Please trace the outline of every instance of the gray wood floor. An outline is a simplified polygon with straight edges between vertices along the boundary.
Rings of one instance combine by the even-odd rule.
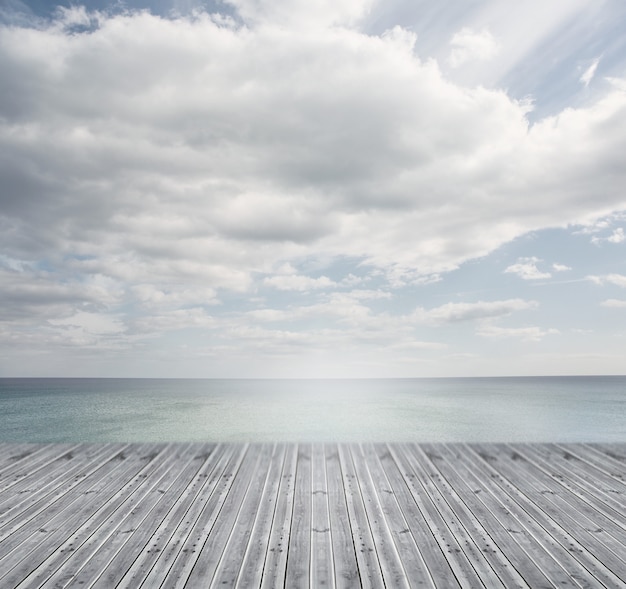
[[[626,444],[539,444],[425,444],[301,445],[289,444],[131,444],[24,445],[0,443],[0,587],[154,588],[159,587],[443,587],[534,587],[626,587]]]

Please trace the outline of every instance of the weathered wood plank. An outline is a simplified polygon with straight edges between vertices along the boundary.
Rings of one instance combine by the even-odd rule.
[[[248,487],[243,497],[223,552],[214,572],[211,587],[235,587],[242,564],[248,551],[249,542],[260,511],[261,498],[270,474],[276,474],[276,464],[272,470],[272,457],[275,447],[264,445],[261,450],[256,466],[250,477],[246,477],[249,481]],[[192,583],[198,584],[200,579],[194,581],[192,577]],[[204,578],[211,578],[210,574]]]
[[[589,471],[579,465],[577,460],[571,458],[569,453],[565,458],[560,451],[556,452],[548,446],[540,445],[530,445],[521,447],[520,452],[537,466],[550,474],[552,478],[582,501],[587,503],[600,513],[613,520],[621,527],[625,519],[626,506],[623,501],[612,497],[610,493],[606,493],[602,490],[602,486],[589,477]]]
[[[29,508],[38,503],[49,505],[59,493],[65,493],[75,483],[88,476],[93,469],[93,465],[101,463],[105,459],[114,455],[118,451],[118,445],[89,445],[81,452],[65,453],[49,464],[49,468],[41,468],[34,474],[22,477],[11,486],[3,491],[0,495],[0,528],[16,518],[23,522],[27,519],[24,512]]]
[[[356,479],[361,491],[369,525],[386,586],[399,587],[409,587],[407,575],[400,554],[394,541],[389,519],[385,517],[384,509],[371,476],[361,445],[353,445],[350,450],[355,469]],[[398,535],[404,528],[403,524],[393,520],[394,532]]]
[[[234,480],[234,474],[238,469],[245,452],[245,446],[228,445],[220,455],[214,469],[205,478],[206,480],[184,518],[164,548],[160,550],[158,559],[143,581],[131,577],[128,587],[163,587],[183,586],[200,552],[200,548],[204,543],[209,535],[228,491]]]
[[[47,561],[60,559],[65,562],[74,550],[74,541],[73,534],[89,525],[100,512],[109,499],[123,494],[126,490],[128,482],[146,465],[145,450],[152,451],[152,446],[133,446],[130,450],[123,452],[114,452],[112,457],[101,464],[97,463],[93,465],[92,472],[70,488],[55,501],[40,509],[37,514],[0,542],[0,554],[5,555],[0,564],[0,571],[5,574],[17,567],[11,574],[11,581],[6,580],[7,586],[16,586],[19,580],[30,574]]]
[[[215,522],[215,527],[212,534],[208,535],[186,582],[190,587],[199,586],[205,587],[210,585],[221,561],[225,549],[231,537],[233,529],[237,524],[239,514],[248,492],[249,487],[256,484],[255,476],[258,476],[259,468],[259,463],[262,457],[262,448],[255,445],[248,447],[243,460],[236,474],[234,483],[227,495]],[[245,531],[239,526],[236,538],[243,537]],[[242,550],[242,546],[238,545],[235,550]]]
[[[519,576],[476,517],[468,508],[445,480],[429,458],[417,446],[401,447],[415,476],[419,479],[427,493],[432,498],[460,545],[463,552],[477,575],[476,586],[497,587],[506,586],[501,577],[508,578],[510,588],[520,586]],[[436,458],[436,454],[431,457]]]
[[[385,588],[382,571],[368,519],[350,450],[345,445],[339,445],[339,455],[348,512],[352,530],[353,543],[355,548],[361,586],[369,588]]]
[[[263,564],[267,558],[268,544],[274,518],[280,484],[285,458],[286,449],[284,444],[278,444],[273,449],[266,477],[260,498],[259,505],[241,567],[236,580],[236,586],[244,589],[248,587],[260,587],[263,575]]]
[[[476,446],[476,453],[457,445],[454,450],[457,454],[453,466],[474,484],[481,485],[481,481],[489,480],[496,485],[488,491],[494,501],[502,505],[503,523],[510,527],[508,531],[514,534],[514,538],[534,560],[553,585],[562,586],[591,586],[599,580],[607,586],[619,587],[619,580],[605,567],[573,536],[549,515],[549,503],[542,500],[543,494],[528,484],[528,473],[519,474],[518,461],[504,451],[490,454],[484,446]],[[511,526],[512,521],[518,523],[516,527]],[[481,494],[481,499],[485,500],[486,494]],[[523,541],[526,536],[529,540]]]
[[[296,589],[310,586],[311,534],[311,456],[312,448],[310,444],[299,444],[297,462],[292,525],[289,540],[285,581],[285,585]]]
[[[359,575],[355,549],[351,528],[351,524],[346,501],[338,449],[336,444],[325,444],[325,458],[327,493],[331,538],[332,557],[335,574],[335,584],[338,589],[349,589],[359,585]]]
[[[420,553],[414,557],[422,559],[431,583],[440,585],[450,588],[459,587],[459,583],[442,549],[445,544],[438,541],[437,536],[430,524],[428,514],[422,513],[420,506],[412,495],[387,446],[378,443],[375,447],[377,458],[388,485],[392,489],[397,501],[398,507],[402,512],[407,532],[409,531],[415,543],[415,548]],[[412,584],[415,577],[409,573],[409,579]],[[383,488],[384,482],[377,483],[377,488]]]
[[[125,576],[158,527],[166,521],[169,513],[188,489],[201,467],[205,457],[198,453],[198,446],[194,444],[175,456],[171,467],[158,481],[153,477],[152,484],[141,498],[139,497],[132,510],[120,524],[115,534],[107,544],[106,552],[110,555],[109,560],[96,582],[91,585],[94,589],[106,589],[120,586],[121,579]],[[85,570],[81,578],[77,578],[76,582],[84,586],[94,575]],[[92,559],[94,570],[106,562],[103,558],[99,564],[96,559]],[[81,583],[82,578],[86,581]]]
[[[31,589],[39,587],[127,588],[262,587],[429,587],[433,589],[489,587],[585,587],[626,588],[626,444],[193,444],[0,444],[0,530],[0,587]]]
[[[262,589],[280,587],[284,581],[287,562],[288,546],[290,537],[293,514],[294,496],[296,476],[298,449],[298,444],[290,444],[287,448],[279,485],[277,502],[269,538],[266,556],[264,564],[261,585]]]
[[[110,561],[115,558],[120,548],[130,537],[142,515],[151,508],[151,499],[149,492],[165,478],[181,455],[187,453],[188,447],[170,445],[158,451],[144,453],[139,464],[135,463],[134,470],[135,475],[129,483],[116,491],[115,485],[108,484],[108,489],[115,493],[104,503],[98,513],[82,524],[69,539],[56,550],[57,560],[63,559],[63,555],[69,555],[50,577],[47,583],[52,586],[73,583],[79,586],[88,587],[96,583]],[[42,577],[41,567],[30,576]],[[54,566],[47,558],[48,570]]]
[[[194,447],[194,461],[199,461],[197,472],[185,480],[181,475],[180,482],[183,488],[179,497],[175,501],[170,493],[168,500],[169,512],[161,519],[154,518],[158,526],[136,556],[125,574],[118,582],[118,587],[138,588],[152,571],[153,572],[159,560],[171,558],[171,554],[180,543],[177,534],[181,533],[186,518],[190,516],[190,512],[195,504],[201,505],[202,501],[200,496],[210,480],[210,476],[218,466],[224,456],[225,450],[224,445],[216,445],[201,444]]]

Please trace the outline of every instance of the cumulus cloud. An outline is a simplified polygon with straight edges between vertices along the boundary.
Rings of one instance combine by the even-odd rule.
[[[496,40],[488,30],[475,31],[469,28],[463,28],[452,36],[450,43],[452,48],[448,60],[451,67],[455,68],[460,66],[471,60],[487,60],[495,56],[498,52],[499,46]]]
[[[516,311],[531,309],[536,308],[539,304],[535,301],[528,301],[521,299],[509,299],[498,301],[480,301],[473,303],[449,303],[429,310],[419,309],[415,312],[415,317],[420,321],[440,323],[451,323],[465,321],[499,317],[508,315]]]
[[[592,237],[591,242],[597,245],[605,242],[616,244],[623,243],[626,239],[623,228],[619,227],[619,228],[614,229],[613,233],[607,237],[600,237],[596,236]]]
[[[51,251],[74,251],[98,260],[115,259],[108,272],[130,268],[132,273],[205,276],[214,288],[248,288],[250,272],[269,269],[279,260],[304,255],[349,255],[407,279],[446,272],[530,229],[576,221],[625,204],[618,186],[623,173],[612,154],[621,153],[625,134],[620,132],[626,93],[617,90],[586,109],[571,110],[528,129],[523,107],[500,91],[460,88],[445,80],[434,62],[422,62],[404,42],[367,36],[348,29],[326,28],[313,35],[259,25],[256,29],[225,27],[206,14],[189,19],[167,20],[144,13],[99,17],[97,29],[69,34],[53,24],[43,29],[4,28],[0,69],[10,91],[2,95],[0,144],[3,154],[3,247],[34,258]],[[598,188],[597,178],[611,178],[611,182]]]
[[[224,0],[229,4],[235,7],[239,15],[249,23],[268,23],[304,27],[312,27],[326,25],[342,25],[353,24],[367,14],[374,0],[319,0],[312,2],[305,0]]]
[[[517,259],[517,263],[507,267],[504,271],[506,273],[513,273],[525,280],[531,280],[546,279],[551,277],[550,272],[542,272],[538,269],[537,264],[542,261],[536,257],[525,257]]]
[[[626,207],[626,173],[621,156],[626,150],[626,87],[617,83],[594,101],[528,125],[528,106],[500,90],[456,85],[442,74],[439,64],[416,53],[415,34],[398,26],[378,37],[349,26],[365,16],[369,4],[350,0],[322,3],[251,0],[233,0],[237,19],[199,13],[169,20],[145,12],[93,13],[77,7],[60,11],[55,20],[34,26],[0,26],[0,175],[4,184],[0,193],[1,313],[11,321],[67,320],[81,312],[105,313],[126,323],[130,333],[216,325],[203,306],[225,301],[231,293],[257,294],[262,288],[323,294],[325,289],[343,289],[367,279],[354,275],[342,281],[321,267],[312,279],[300,266],[305,260],[349,261],[359,274],[376,276],[389,289],[441,280],[447,273],[530,231],[596,220]],[[373,315],[363,299],[337,292],[337,298],[310,303],[349,325],[362,321],[390,330],[399,326],[389,317]],[[496,43],[485,29],[455,35],[456,61],[488,58]],[[428,320],[445,322],[512,312],[514,307],[456,306],[423,312]],[[543,274],[532,257],[511,271],[528,278]],[[290,274],[277,270],[286,262],[299,269]],[[120,309],[142,310],[130,319]]]
[[[552,266],[553,270],[557,272],[563,272],[571,270],[572,268],[566,265],[558,263],[553,263]]]

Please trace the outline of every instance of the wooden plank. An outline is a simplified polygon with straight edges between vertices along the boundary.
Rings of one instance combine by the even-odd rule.
[[[333,565],[335,573],[334,581],[337,589],[349,589],[360,584],[355,548],[352,535],[351,524],[346,501],[346,492],[344,488],[338,449],[336,444],[326,444],[324,448],[325,454],[324,459],[326,471],[327,498],[329,513],[329,522],[331,533],[331,544]]]
[[[40,502],[47,504],[54,500],[55,493],[60,489],[63,494],[75,483],[79,481],[90,473],[94,462],[101,463],[103,458],[113,456],[118,450],[118,445],[89,445],[81,452],[66,453],[47,466],[51,468],[41,468],[34,475],[23,477],[0,495],[0,526],[6,526],[8,522],[18,519],[26,522],[25,511]]]
[[[36,453],[42,452],[51,444],[16,443],[0,442],[0,477],[2,477],[6,469],[15,465],[20,460],[32,460]]]
[[[0,473],[0,493],[4,494],[8,491],[12,495],[15,485],[25,480],[34,481],[45,481],[46,473],[55,469],[65,456],[71,455],[81,447],[79,444],[68,444],[58,445],[50,444],[34,452],[26,451],[17,453],[11,457],[9,462]]]
[[[379,497],[375,489],[363,452],[361,445],[351,445],[351,454],[355,469],[357,483],[360,487],[370,528],[380,563],[384,581],[386,586],[399,587],[409,587],[407,575],[390,529],[389,522],[385,516],[384,510]],[[405,527],[402,523],[393,522],[396,526],[395,533],[399,534]]]
[[[514,506],[501,503],[493,481],[489,479],[477,479],[471,475],[471,471],[463,465],[463,461],[458,455],[450,460],[450,449],[443,444],[439,444],[435,447],[425,443],[422,447],[456,493],[480,521],[497,546],[497,550],[505,559],[497,571],[500,576],[510,572],[513,581],[505,581],[508,587],[514,582],[519,585],[527,584],[532,587],[551,586],[554,578],[558,580],[559,586],[572,587],[577,586],[559,564],[526,527],[519,517],[519,512],[511,511]],[[455,468],[463,469],[460,474]]]
[[[199,444],[192,444],[187,452],[182,452],[176,457],[172,466],[160,480],[154,482],[143,497],[139,499],[130,513],[120,524],[116,533],[105,545],[109,562],[103,570],[96,582],[91,585],[94,589],[107,589],[111,587],[119,587],[122,579],[144,549],[157,529],[161,526],[182,496],[192,488],[192,483],[206,459],[204,454],[199,453]],[[85,582],[94,576],[87,571],[83,575]],[[96,570],[100,566],[93,558],[90,565]],[[78,577],[77,582],[81,584]],[[103,550],[98,555],[99,558]]]
[[[291,531],[298,450],[298,444],[289,444],[286,449],[286,454],[282,469],[277,501],[273,521],[269,535],[268,546],[266,554],[261,582],[261,587],[265,589],[279,587],[283,584],[285,576],[289,541]]]
[[[372,483],[372,490],[376,495],[382,514],[382,518],[386,522],[399,559],[405,572],[408,584],[412,587],[434,587],[435,583],[405,516],[395,491],[380,463],[378,456],[372,444],[362,444],[361,447],[369,477]]]
[[[80,500],[83,495],[94,483],[100,477],[106,477],[108,473],[115,471],[121,462],[116,459],[119,453],[115,447],[109,453],[100,460],[90,464],[88,470],[47,496],[45,500],[39,500],[21,510],[18,518],[4,520],[0,529],[0,553],[6,554],[10,551],[8,545],[16,543],[15,534],[19,532],[23,536],[31,536],[38,530],[43,529],[53,517],[64,511],[73,500]]]
[[[124,489],[129,478],[133,477],[145,467],[147,462],[145,451],[152,450],[152,446],[133,446],[130,450],[116,453],[113,457],[102,464],[97,463],[93,465],[91,474],[83,479],[38,514],[0,544],[0,553],[5,555],[1,563],[0,570],[7,572],[11,571],[11,582],[6,581],[7,586],[14,586],[50,558],[67,559],[74,549],[72,534],[89,522],[94,512],[98,512],[109,497],[120,493],[120,486]]]
[[[220,551],[222,556],[212,559],[215,565],[206,567],[201,575],[190,577],[190,583],[194,586],[211,581],[210,587],[234,587],[236,583],[249,542],[259,509],[261,496],[267,480],[273,448],[270,444],[263,444],[258,450],[258,457],[254,467],[238,484],[242,486],[247,486],[245,492],[234,508],[235,513],[227,534],[222,535],[226,541],[219,544],[219,550],[214,550],[216,557]],[[196,567],[194,571],[200,570]]]
[[[268,543],[273,523],[285,458],[285,444],[279,444],[274,446],[272,453],[260,499],[259,507],[256,514],[247,546],[236,581],[236,586],[245,589],[252,587],[260,587],[263,574],[263,564],[267,559]]]
[[[227,495],[214,523],[214,527],[202,546],[188,578],[183,583],[182,578],[179,583],[186,584],[190,587],[199,586],[207,587],[211,584],[232,530],[236,523],[238,515],[249,488],[258,469],[258,465],[261,457],[261,447],[257,445],[251,445],[247,449],[244,459],[235,475],[235,480]]]
[[[433,588],[542,586],[626,588],[626,505],[622,494],[626,472],[626,444],[294,444],[212,445],[198,444],[120,445],[0,444],[0,485],[6,489],[0,496],[0,532],[0,587],[22,588],[78,586],[92,589],[113,586],[137,589],[196,587],[355,587],[424,586]]]
[[[430,532],[454,575],[456,582],[464,589],[470,589],[474,587],[483,587],[484,585],[463,549],[461,543],[464,537],[454,531],[465,532],[460,524],[451,511],[447,510],[447,505],[436,495],[431,495],[428,489],[430,486],[425,477],[420,477],[409,463],[405,453],[398,444],[386,444],[387,451],[381,455],[381,460],[389,477],[397,482],[395,487],[400,493],[402,488],[400,480],[404,482],[415,505],[416,511],[408,497],[404,508],[415,517],[409,520],[412,524]],[[440,579],[444,586],[455,587],[455,582],[445,585],[445,579],[450,577],[445,572],[445,564],[444,572]],[[424,544],[430,544],[430,538],[426,535]],[[396,468],[401,480],[395,473]],[[441,505],[444,509],[440,510]]]
[[[432,499],[456,538],[461,549],[477,576],[474,586],[501,587],[505,586],[501,578],[503,569],[510,578],[509,587],[519,586],[520,582],[514,571],[493,540],[472,512],[460,499],[425,454],[418,447],[408,444],[401,446],[409,465],[427,493]],[[469,574],[467,569],[464,573]]]
[[[245,446],[229,444],[219,457],[219,461],[209,475],[189,510],[171,538],[160,552],[157,561],[143,580],[131,578],[128,586],[134,588],[143,587],[147,588],[181,586],[185,583],[189,573],[195,562],[202,546],[212,529],[215,520],[228,491],[233,482],[235,473],[245,453]]]
[[[170,560],[180,542],[180,535],[183,535],[187,518],[192,518],[194,505],[200,506],[203,502],[202,495],[210,481],[214,481],[216,477],[210,478],[217,468],[221,474],[220,464],[226,465],[226,457],[232,452],[232,446],[205,444],[195,445],[195,453],[194,460],[199,461],[199,467],[194,476],[187,480],[182,493],[176,501],[171,502],[171,509],[164,517],[138,554],[124,576],[118,582],[118,587],[139,587],[154,570],[160,560]],[[161,566],[168,566],[162,562]]]
[[[367,588],[384,588],[383,574],[370,527],[363,499],[349,448],[344,445],[339,445],[339,456],[346,498],[347,507],[352,529],[353,543],[355,547],[361,586]]]
[[[71,557],[64,562],[50,578],[50,583],[57,584],[70,583],[77,586],[91,587],[107,569],[109,564],[119,552],[152,507],[155,495],[162,496],[157,490],[162,483],[166,489],[171,479],[172,471],[179,462],[187,463],[190,452],[189,445],[170,445],[159,454],[159,459],[150,461],[154,468],[145,469],[116,495],[106,511],[106,519],[100,517],[96,522],[102,524],[87,528],[83,526],[73,540]]]
[[[626,507],[608,493],[604,493],[594,480],[589,478],[589,472],[581,468],[576,459],[572,459],[568,453],[566,459],[560,451],[555,451],[553,447],[542,444],[525,446],[520,449],[520,453],[537,466],[550,473],[553,479],[559,482],[561,487],[563,487],[591,506],[597,511],[615,522],[618,526],[623,527]]]
[[[516,444],[510,448],[512,459],[517,463],[523,460],[524,472],[524,479],[520,481],[520,488],[524,489],[530,482],[541,496],[536,499],[548,508],[555,519],[563,520],[564,527],[576,535],[581,535],[591,541],[587,533],[593,533],[593,542],[596,551],[608,550],[612,553],[619,553],[626,542],[625,522],[613,517],[608,517],[596,509],[589,503],[585,501],[585,495],[583,491],[573,492],[549,471],[533,461],[533,456],[525,454],[527,449],[525,445]]]
[[[426,567],[431,581],[436,585],[452,589],[461,586],[444,554],[449,548],[445,546],[445,542],[438,540],[434,524],[427,513],[427,509],[422,506],[424,513],[413,496],[401,472],[400,467],[393,457],[387,445],[378,443],[374,447],[377,459],[388,483],[393,492],[406,523],[407,528],[414,540]],[[410,574],[408,581],[412,582],[413,578]],[[382,484],[377,484],[377,488],[382,488]]]
[[[335,589],[335,576],[332,555],[332,544],[328,497],[328,489],[326,477],[325,454],[323,444],[314,444],[312,448],[311,465],[312,463],[311,508],[311,568],[310,583],[312,587],[329,587]]]
[[[611,491],[621,495],[626,494],[626,464],[598,450],[592,446],[581,444],[572,444],[564,445],[558,444],[555,446],[564,453],[568,453],[575,456],[583,462],[602,472],[606,481],[606,477],[610,477],[608,480],[611,487]],[[616,484],[610,479],[615,479]]]
[[[530,475],[523,467],[523,462],[513,460],[503,447],[500,452],[493,452],[492,448],[479,445],[472,446],[475,450],[457,445],[453,450],[457,458],[453,465],[472,485],[482,487],[481,500],[486,501],[490,495],[501,505],[505,516],[503,523],[508,526],[521,547],[527,552],[553,584],[560,586],[590,586],[599,581],[608,587],[619,586],[619,580],[554,519],[550,517],[549,503],[542,501],[542,494],[527,484]],[[494,484],[488,487],[483,483],[485,479]],[[511,554],[518,554],[514,548]]]
[[[626,443],[594,443],[593,447],[597,449],[613,459],[616,460],[622,464],[626,463]]]
[[[296,589],[310,586],[311,536],[311,455],[312,448],[310,444],[299,444],[294,495],[294,509],[288,548],[287,566],[285,577],[285,586]]]

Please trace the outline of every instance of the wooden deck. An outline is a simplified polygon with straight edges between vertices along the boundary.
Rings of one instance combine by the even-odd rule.
[[[0,444],[0,588],[71,587],[96,588],[303,587],[443,587],[507,587],[626,587],[626,445],[432,444],[295,445],[123,444],[34,445]]]

